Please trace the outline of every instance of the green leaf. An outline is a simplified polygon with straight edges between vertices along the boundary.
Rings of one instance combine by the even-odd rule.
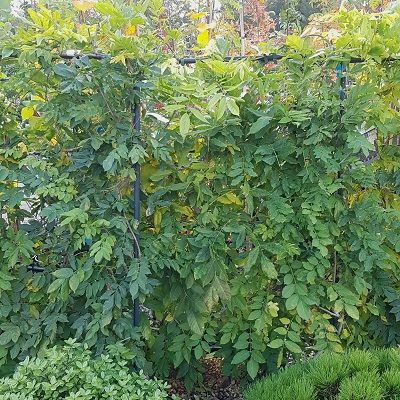
[[[130,293],[132,297],[132,298],[136,298],[139,292],[139,286],[137,281],[132,281],[130,284],[129,289]]]
[[[80,283],[81,282],[79,277],[78,274],[75,274],[71,276],[69,280],[69,286],[74,293],[77,289]]]
[[[0,328],[4,331],[0,336],[0,345],[4,345],[12,341],[12,342],[16,343],[20,337],[21,333],[19,326],[7,322],[2,324],[1,324]]]
[[[278,277],[278,273],[274,265],[268,258],[263,255],[262,254],[261,261],[261,266],[262,270],[266,275],[267,277],[271,279],[275,279]]]
[[[233,347],[239,350],[240,350],[248,348],[249,342],[248,343],[249,335],[247,332],[243,332],[238,338],[236,342]]]
[[[231,362],[231,364],[235,365],[238,364],[242,363],[250,357],[250,352],[247,350],[241,350],[240,352],[236,353]]]
[[[187,135],[190,129],[190,118],[189,114],[186,113],[181,116],[180,121],[179,128],[180,126],[180,134],[184,137]]]
[[[78,221],[81,223],[85,223],[88,219],[88,215],[86,212],[79,208],[75,208],[67,212],[61,214],[61,217],[64,218],[62,222],[61,221],[60,226],[64,226],[70,224],[71,222]]]
[[[57,278],[66,279],[70,278],[73,274],[73,270],[70,268],[60,268],[52,273],[53,276]]]
[[[111,15],[118,16],[121,14],[120,13],[111,3],[107,2],[99,2],[94,5],[96,11],[103,15]]]
[[[209,246],[205,246],[201,248],[196,257],[195,262],[198,263],[203,263],[209,260],[210,258],[210,251]]]
[[[9,330],[4,332],[0,335],[0,345],[5,345],[12,341],[14,337],[14,332]]]
[[[199,335],[202,335],[204,330],[204,325],[203,318],[199,315],[190,310],[188,310],[186,314],[187,315],[187,319],[190,329],[195,333]]]
[[[0,166],[0,181],[2,181],[6,179],[9,174],[10,171],[5,167],[4,166]]]
[[[251,269],[256,263],[258,259],[260,252],[260,247],[258,246],[251,250],[247,258],[245,266],[245,271],[247,272],[251,270]]]
[[[111,257],[116,240],[115,236],[111,235],[103,235],[103,237],[98,241],[92,244],[90,251],[90,257],[94,257],[94,262],[99,263],[103,260],[111,260]]]
[[[287,329],[283,327],[279,327],[273,330],[275,331],[275,332],[281,335],[284,335],[284,337],[287,333]]]
[[[301,342],[301,338],[300,338],[299,334],[293,331],[288,331],[287,335],[288,339],[289,339],[294,342],[299,343]]]
[[[221,338],[220,340],[220,344],[223,345],[227,344],[227,342],[228,344],[231,338],[231,334],[229,331],[228,333],[224,333]]]
[[[296,308],[298,304],[299,300],[299,296],[295,293],[289,297],[286,301],[286,307],[288,310],[292,310]]]
[[[309,320],[311,316],[311,312],[310,308],[307,304],[300,300],[299,301],[296,308],[298,314],[302,319],[307,321]]]
[[[261,317],[262,313],[262,311],[260,310],[254,310],[249,314],[248,319],[249,321],[254,320],[256,320]]]
[[[76,73],[76,70],[72,67],[69,66],[64,63],[58,63],[60,64],[56,64],[54,68],[54,72],[58,75],[65,78],[71,78],[75,77]]]
[[[219,101],[218,106],[216,112],[216,117],[217,121],[221,119],[224,115],[227,107],[227,102],[225,97],[222,97]]]
[[[284,298],[288,298],[292,296],[295,292],[296,288],[295,284],[292,283],[285,286],[282,291],[282,297]]]
[[[348,134],[347,141],[349,148],[355,153],[359,153],[360,151],[365,155],[363,156],[368,156],[370,151],[374,149],[374,145],[362,134],[358,132],[349,132]]]
[[[100,138],[96,137],[92,137],[91,140],[91,146],[92,146],[94,150],[99,150],[99,149],[103,143],[103,142]]]
[[[276,349],[277,348],[278,348],[282,347],[284,343],[283,339],[278,339],[280,338],[276,339],[275,339],[271,341],[268,345],[268,347]]]
[[[254,134],[258,132],[264,128],[270,123],[271,119],[272,118],[266,117],[259,117],[257,121],[252,124],[249,131],[249,134]]]
[[[259,368],[259,363],[257,362],[252,358],[250,358],[250,359],[247,363],[247,371],[249,375],[252,379],[255,379],[257,375]]]
[[[14,50],[10,48],[3,48],[1,53],[1,57],[4,59],[5,59],[11,56],[12,55]]]
[[[201,121],[205,123],[208,123],[208,114],[207,116],[206,111],[202,110],[194,109],[195,108],[191,109],[191,111],[194,116]]]
[[[200,344],[196,346],[194,350],[194,354],[197,361],[198,360],[202,357],[203,353],[203,350]]]
[[[51,293],[54,292],[60,288],[64,281],[64,279],[57,279],[51,283],[48,288],[47,293]]]
[[[237,107],[236,101],[232,98],[228,98],[227,101],[227,106],[230,112],[234,115],[238,116],[240,115],[240,111],[238,105]]]
[[[8,281],[2,280],[0,276],[0,290],[3,290],[8,291],[12,289],[11,283]]]
[[[344,305],[346,313],[353,319],[356,320],[358,320],[360,317],[358,309],[354,305],[348,304],[346,304]]]
[[[295,353],[301,353],[302,351],[300,347],[300,346],[293,342],[288,340],[285,341],[285,346],[290,352]]]
[[[104,171],[110,171],[112,168],[114,164],[114,161],[119,159],[119,157],[115,150],[114,150],[109,153],[109,154],[104,160],[102,164]]]

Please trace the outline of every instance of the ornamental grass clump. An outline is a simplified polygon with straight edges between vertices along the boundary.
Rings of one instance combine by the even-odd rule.
[[[128,362],[133,356],[125,347],[119,344],[108,346],[106,353],[98,357],[93,357],[91,351],[85,346],[70,340],[63,346],[58,346],[45,350],[42,355],[32,358],[28,357],[18,366],[13,376],[0,379],[0,400],[29,400],[46,399],[57,400],[61,399],[72,400],[96,400],[100,399],[131,400],[156,400],[169,399],[167,391],[168,387],[166,383],[156,379],[149,379],[141,372],[137,373],[129,371]]]
[[[394,400],[400,400],[400,351],[396,349],[382,349],[373,351],[353,350],[343,354],[325,353],[312,360],[295,364],[284,369],[278,373],[257,382],[248,390],[245,396],[245,400],[375,400],[387,399]]]

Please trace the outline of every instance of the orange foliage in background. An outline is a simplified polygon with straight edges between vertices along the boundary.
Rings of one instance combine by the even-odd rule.
[[[270,32],[275,30],[275,23],[270,16],[266,9],[265,0],[245,0],[244,3],[245,27],[246,29],[246,38],[250,44],[255,45],[261,42],[264,42],[268,40],[270,36]]]

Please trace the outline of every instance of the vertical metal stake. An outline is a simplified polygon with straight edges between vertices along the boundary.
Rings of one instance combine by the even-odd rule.
[[[347,80],[346,71],[345,67],[343,63],[341,63],[336,67],[337,75],[337,76],[340,80],[339,99],[342,101],[346,99]],[[332,277],[333,283],[337,283],[337,255],[335,250],[334,255],[334,267],[332,273]],[[340,116],[341,118],[343,114],[343,108],[341,105]],[[342,195],[342,190],[340,189],[336,192],[340,195]],[[342,177],[341,176],[340,171],[338,174],[338,178]]]
[[[338,71],[340,75],[340,89],[339,96],[340,100],[344,100],[346,98],[347,80],[346,71],[345,67],[343,63],[340,63],[338,67]]]
[[[345,67],[343,63],[341,63],[336,67],[337,76],[340,80],[339,99],[342,101],[346,99],[347,80]],[[332,274],[332,278],[333,284],[337,283],[338,279],[337,256],[336,250],[334,250],[334,264]],[[339,316],[334,316],[332,320],[333,324],[340,335],[341,328],[343,327],[339,323]],[[340,189],[336,192],[340,195],[342,195],[342,190]],[[343,108],[341,108],[340,117],[342,117],[343,113]],[[340,171],[338,174],[338,178],[342,177],[341,176]]]
[[[133,213],[135,225],[137,226],[139,222],[140,214],[140,165],[138,162],[133,165],[134,169],[136,178],[134,182],[133,191]],[[140,132],[141,128],[140,123],[140,115],[141,109],[140,102],[136,100],[132,109],[132,123],[133,127],[137,135],[140,139]],[[133,300],[133,324],[135,327],[139,327],[139,301],[138,297]],[[139,260],[140,251],[139,246],[139,236],[137,233],[136,238],[133,243],[134,257]]]

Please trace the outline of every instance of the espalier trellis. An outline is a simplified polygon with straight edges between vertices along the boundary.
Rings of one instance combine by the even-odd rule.
[[[260,369],[271,370],[283,364],[287,352],[296,356],[303,350],[342,350],[344,346],[387,346],[399,344],[400,306],[398,276],[399,223],[398,204],[398,147],[391,144],[400,124],[397,111],[400,77],[396,57],[400,50],[400,19],[398,13],[375,16],[346,11],[335,15],[341,31],[333,47],[317,52],[310,40],[289,35],[284,56],[275,65],[243,60],[224,62],[227,45],[219,39],[213,57],[193,66],[184,66],[161,55],[166,42],[175,38],[175,33],[160,39],[159,10],[154,1],[118,7],[102,2],[77,25],[72,11],[29,10],[29,19],[2,26],[2,71],[9,79],[1,83],[1,204],[0,351],[3,361],[20,359],[51,343],[74,336],[101,351],[105,344],[125,339],[136,352],[136,365],[165,377],[173,366],[190,386],[201,376],[200,358],[214,350],[223,358],[224,372],[233,376],[244,370],[253,378]],[[133,185],[138,184],[136,164],[141,164],[141,223],[132,210]],[[132,324],[132,298],[139,297],[152,316],[142,317],[140,329]],[[132,107],[143,99],[143,135],[137,137],[138,120],[132,121]],[[336,78],[337,64],[345,65],[349,83],[346,96],[338,95],[346,80]],[[363,134],[371,128],[377,133],[376,148]],[[33,274],[32,259],[45,273]],[[82,57],[69,56],[68,49],[80,50]],[[82,55],[91,53],[109,55],[91,58]],[[362,59],[363,63],[350,64],[351,58]],[[373,150],[380,156],[369,159]]]

